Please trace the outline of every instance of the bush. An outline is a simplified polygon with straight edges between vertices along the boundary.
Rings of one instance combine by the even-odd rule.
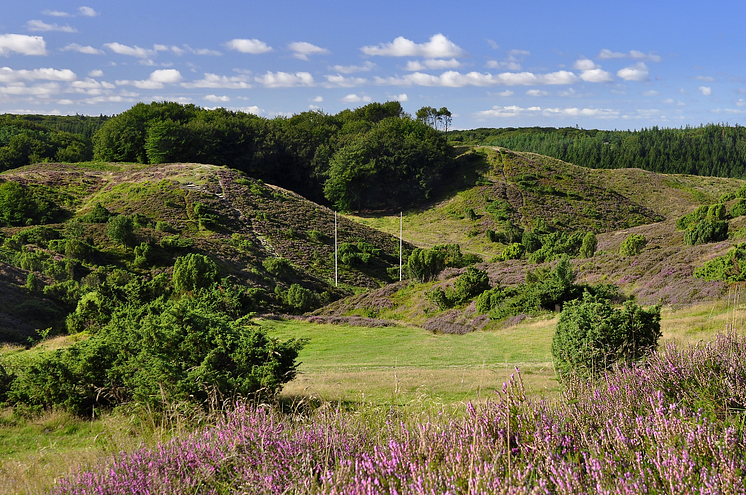
[[[733,283],[746,281],[746,244],[737,244],[737,245],[723,256],[718,257],[706,263],[701,267],[697,268],[694,273],[695,277],[710,281],[724,281]]]
[[[717,220],[724,220],[726,216],[727,211],[725,205],[721,203],[717,203],[710,206],[708,209],[707,217]]]
[[[690,226],[685,233],[685,243],[689,245],[697,245],[721,241],[727,239],[729,225],[726,221],[718,220],[713,217],[708,217],[695,224]]]
[[[87,214],[80,217],[80,221],[86,223],[106,223],[113,215],[110,211],[99,203],[96,203],[92,211]]]
[[[514,243],[507,246],[506,247],[499,256],[499,260],[504,261],[514,259],[519,259],[523,256],[524,250],[523,244],[518,243]]]
[[[473,221],[478,219],[478,217],[473,208],[469,207],[468,206],[465,210],[465,217],[469,220]]]
[[[289,261],[283,258],[268,258],[263,261],[262,265],[266,271],[275,276],[281,276],[286,274],[290,271],[291,267]]]
[[[746,215],[746,198],[739,198],[737,202],[733,206],[730,211],[730,217],[735,218],[741,216]]]
[[[593,232],[588,232],[584,238],[579,254],[584,258],[588,258],[593,257],[597,247],[597,238]]]
[[[626,302],[621,310],[614,309],[608,300],[594,296],[586,292],[581,299],[568,302],[562,311],[553,337],[552,350],[555,367],[560,377],[564,378],[573,374],[585,376],[597,376],[610,368],[616,362],[634,362],[654,351],[661,336],[660,323],[660,305],[646,310],[631,301]]]
[[[449,297],[456,305],[465,303],[485,291],[489,290],[490,286],[488,274],[484,271],[470,265],[458,278],[454,284],[452,294],[449,294]]]
[[[177,302],[157,301],[145,306],[128,306],[117,312],[100,332],[64,350],[57,350],[20,371],[8,394],[10,402],[45,407],[59,407],[78,414],[90,416],[94,408],[109,407],[132,401],[159,407],[175,401],[184,401],[208,406],[210,400],[240,397],[272,398],[283,384],[295,377],[297,354],[305,342],[296,340],[281,342],[269,337],[258,327],[248,327],[211,308],[199,299],[187,298]]]
[[[304,313],[312,309],[316,303],[314,295],[312,291],[297,284],[292,284],[288,290],[285,297],[287,303],[295,312]]]
[[[446,253],[443,251],[435,249],[422,249],[416,248],[409,256],[407,262],[407,272],[409,277],[420,282],[426,282],[435,278],[445,267]]]
[[[619,252],[620,256],[636,256],[641,252],[648,242],[644,235],[640,234],[631,234],[623,241],[620,247]]]
[[[542,243],[540,237],[535,233],[531,231],[524,231],[523,233],[521,242],[524,248],[525,252],[532,253],[538,250],[542,247]]]
[[[131,217],[124,215],[117,215],[109,219],[107,223],[107,235],[112,241],[125,246],[129,246],[133,244],[135,239],[134,232],[134,223]]]
[[[191,253],[177,259],[174,266],[173,275],[173,279],[174,289],[180,293],[196,291],[205,288],[209,288],[212,284],[218,280],[218,268],[214,261],[203,255]]]
[[[16,182],[11,181],[7,181],[0,184],[0,224],[4,223],[13,226],[22,226],[41,223],[42,224],[51,222],[60,215],[61,211],[59,207],[54,203],[48,200],[41,198],[35,197],[28,188]]]

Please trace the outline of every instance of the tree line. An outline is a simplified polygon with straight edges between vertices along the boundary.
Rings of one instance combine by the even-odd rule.
[[[481,129],[449,132],[449,141],[454,144],[474,144],[505,147],[515,151],[532,152],[553,157],[584,167],[609,169],[622,168],[639,168],[653,172],[741,178],[746,177],[746,128],[738,125],[709,124],[697,127],[673,128],[645,128],[638,131],[609,131],[572,128],[519,128]]]

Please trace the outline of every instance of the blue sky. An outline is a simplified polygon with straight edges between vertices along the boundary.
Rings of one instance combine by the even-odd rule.
[[[330,113],[376,101],[399,100],[412,115],[420,106],[448,107],[454,115],[454,128],[541,126],[576,126],[606,129],[636,129],[652,126],[677,127],[715,122],[744,123],[746,111],[746,29],[742,27],[746,3],[733,1],[702,3],[662,1],[593,2],[589,1],[453,2],[411,0],[364,2],[338,1],[292,2],[283,0],[230,2],[190,0],[170,2],[160,0],[115,2],[7,1],[0,19],[0,113],[23,113],[109,115],[124,111],[137,102],[174,101],[250,112],[269,117],[317,109]]]

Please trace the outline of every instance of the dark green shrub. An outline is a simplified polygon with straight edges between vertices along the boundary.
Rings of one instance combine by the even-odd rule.
[[[61,212],[60,208],[53,202],[42,197],[35,196],[27,187],[12,181],[7,181],[0,184],[0,224],[7,224],[13,226],[20,226],[49,223],[57,218]]]
[[[597,238],[593,232],[588,232],[583,239],[579,254],[584,258],[588,258],[593,257],[597,247]]]
[[[442,310],[450,308],[453,306],[453,303],[446,293],[442,287],[436,287],[430,291],[425,291],[424,295],[431,303],[435,304],[438,308]]]
[[[501,234],[496,232],[495,231],[491,229],[487,229],[485,233],[486,238],[491,242],[502,242],[503,238]]]
[[[170,250],[185,249],[191,247],[193,244],[193,240],[189,238],[184,238],[179,235],[175,235],[171,236],[167,236],[160,240],[160,246],[166,250]]]
[[[468,220],[472,220],[473,221],[478,219],[478,217],[473,208],[469,207],[468,206],[465,210],[465,216]]]
[[[246,397],[271,398],[288,381],[295,377],[297,355],[304,342],[296,340],[281,342],[268,337],[259,327],[247,327],[222,313],[214,311],[203,300],[187,298],[180,301],[166,303],[158,301],[145,306],[127,306],[113,315],[110,322],[97,334],[64,350],[55,351],[22,370],[11,386],[8,395],[10,402],[47,407],[59,407],[78,414],[89,416],[94,408],[115,406],[132,400],[157,407],[176,401],[190,402],[208,406],[210,400],[220,400],[241,396]]]
[[[309,239],[314,242],[319,244],[324,242],[325,236],[320,231],[316,230],[312,230],[307,233]]]
[[[631,234],[623,241],[620,247],[619,252],[620,256],[635,256],[639,254],[647,244],[647,240],[644,235],[640,234]]]
[[[131,217],[124,215],[117,215],[109,219],[107,223],[107,236],[114,242],[126,246],[131,246],[134,242],[135,238],[134,233],[134,223]]]
[[[700,221],[706,218],[709,208],[707,205],[701,205],[692,212],[679,218],[676,223],[677,230],[686,230],[691,225],[695,224]]]
[[[496,307],[504,300],[505,296],[503,290],[499,287],[495,287],[491,289],[484,291],[476,298],[475,303],[477,311],[482,314],[489,313],[492,309]]]
[[[101,205],[101,203],[96,203],[92,211],[87,214],[80,217],[80,221],[86,223],[106,223],[113,215],[108,209]]]
[[[730,211],[730,217],[735,218],[741,216],[746,215],[746,198],[739,198],[737,202],[733,206]]]
[[[454,283],[452,292],[449,297],[455,305],[463,304],[471,300],[478,295],[490,289],[490,285],[488,273],[473,266],[469,266],[458,278]]]
[[[552,345],[552,351],[555,367],[559,375],[564,378],[573,374],[584,376],[597,376],[610,368],[615,362],[629,362],[636,361],[655,350],[661,334],[660,325],[660,305],[646,310],[641,308],[633,302],[627,302],[621,310],[614,309],[608,300],[594,296],[586,292],[581,299],[567,302],[562,310],[555,332]]]
[[[522,235],[521,243],[523,246],[526,253],[532,253],[538,250],[542,247],[542,243],[540,237],[535,233],[531,231],[524,231]]]
[[[737,245],[723,256],[718,257],[706,263],[701,267],[697,268],[694,273],[695,277],[711,281],[716,280],[724,281],[732,283],[746,281],[746,244],[742,243]]]
[[[135,257],[134,262],[135,266],[140,267],[146,267],[150,263],[152,255],[152,248],[149,243],[144,242],[134,248],[134,253]]]
[[[355,244],[353,243],[340,243],[338,250],[338,258],[341,263],[348,266],[352,265],[367,264],[371,261],[372,258],[380,255],[381,249],[377,248],[371,244],[361,241]]]
[[[296,313],[304,313],[312,309],[316,303],[314,295],[312,291],[297,284],[292,284],[285,295],[286,302]]]
[[[271,274],[275,276],[282,276],[287,274],[291,270],[291,266],[288,260],[281,258],[267,258],[262,263],[265,270]]]
[[[155,230],[162,232],[171,233],[176,233],[177,231],[169,222],[165,221],[157,221],[155,225]]]
[[[707,217],[717,220],[724,220],[726,216],[727,210],[725,205],[721,203],[717,203],[710,206],[708,209]]]
[[[687,228],[685,235],[685,243],[689,245],[697,245],[721,241],[727,239],[728,231],[728,222],[708,217]]]
[[[446,254],[444,251],[436,249],[422,249],[416,248],[408,258],[406,267],[409,278],[422,282],[426,282],[435,278],[445,267]]]
[[[519,259],[523,256],[524,252],[524,246],[518,243],[514,243],[507,246],[502,252],[499,257],[500,260],[503,261],[514,259]]]
[[[218,280],[218,268],[214,261],[203,255],[191,253],[177,259],[174,265],[173,276],[174,289],[179,293],[190,292],[209,287]]]
[[[495,200],[487,203],[486,208],[487,212],[491,214],[496,220],[501,221],[506,221],[510,220],[512,212],[512,206],[508,203],[504,201],[500,200]]]

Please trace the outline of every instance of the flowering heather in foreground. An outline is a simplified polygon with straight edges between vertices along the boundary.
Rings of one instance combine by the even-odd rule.
[[[317,412],[308,417],[286,416],[261,408],[238,407],[214,428],[154,449],[120,455],[105,468],[81,473],[77,478],[60,481],[53,494],[184,493],[328,493],[332,494],[425,493],[544,493],[548,494],[593,493],[705,493],[746,493],[746,441],[743,410],[746,403],[746,338],[722,334],[713,342],[681,350],[670,345],[650,358],[645,364],[617,369],[596,383],[569,383],[563,400],[534,402],[525,397],[519,376],[504,387],[493,403],[467,406],[466,415],[449,417],[442,413],[421,421],[422,410],[410,417],[395,410],[379,418],[361,413]]]

